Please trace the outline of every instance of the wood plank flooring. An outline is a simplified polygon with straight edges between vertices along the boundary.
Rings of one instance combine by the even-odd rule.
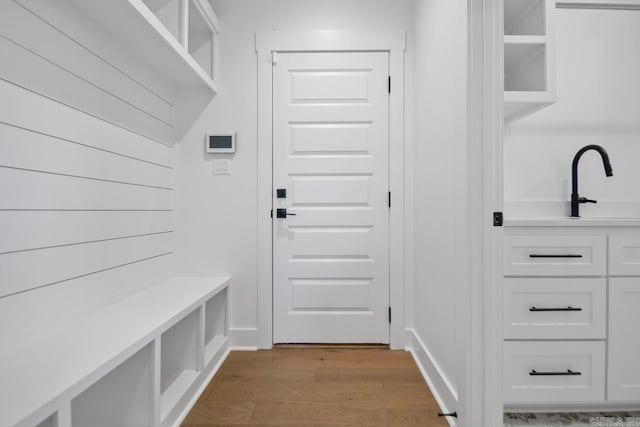
[[[448,427],[447,421],[437,417],[438,407],[409,352],[375,348],[278,348],[273,350],[252,352],[232,352],[202,395],[182,425],[188,427],[232,426],[236,425],[269,426],[355,426],[362,427],[393,426]]]

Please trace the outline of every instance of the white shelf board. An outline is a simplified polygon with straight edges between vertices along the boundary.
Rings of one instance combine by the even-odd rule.
[[[205,348],[204,359],[205,365],[209,364],[215,357],[218,352],[223,349],[228,337],[220,335],[216,335],[210,342],[206,344]]]
[[[519,92],[513,91],[504,93],[504,119],[507,124],[517,120],[543,108],[554,103],[555,102],[550,94],[546,92]]]
[[[203,88],[215,94],[217,90],[216,84],[188,53],[165,26],[141,0],[72,0],[75,7],[89,19],[102,28],[114,39],[126,46],[167,80],[177,87],[182,88]]]
[[[161,420],[164,420],[174,408],[181,397],[183,397],[185,393],[194,382],[199,375],[199,371],[189,370],[185,370],[174,380],[161,396]]]
[[[228,286],[229,277],[175,277],[141,290],[90,314],[85,317],[37,334],[38,339],[22,341],[18,347],[5,342],[0,357],[0,413],[6,425],[14,425],[62,396],[71,399],[86,387],[92,384],[139,350],[177,321]]]

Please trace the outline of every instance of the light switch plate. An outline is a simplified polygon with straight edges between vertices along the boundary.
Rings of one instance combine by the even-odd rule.
[[[230,174],[230,160],[228,159],[214,159],[213,162],[213,174],[216,175],[226,175]]]

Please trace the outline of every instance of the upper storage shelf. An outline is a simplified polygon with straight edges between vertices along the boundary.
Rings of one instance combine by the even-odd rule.
[[[211,36],[212,44],[219,31],[218,19],[206,0],[74,0],[76,7],[113,37],[132,50],[158,73],[178,88],[200,88],[215,94],[217,90],[211,65],[204,67],[198,62],[199,57],[185,46],[194,34],[201,34],[205,27]],[[195,13],[199,14],[194,19],[190,15]]]
[[[505,77],[504,86],[504,104],[505,122],[512,122],[555,102],[556,95],[555,80],[555,53],[553,25],[554,0],[504,0],[504,73]]]

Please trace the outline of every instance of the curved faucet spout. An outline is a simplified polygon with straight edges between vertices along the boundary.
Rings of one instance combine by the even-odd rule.
[[[600,155],[602,159],[605,173],[607,177],[613,176],[613,172],[607,151],[602,147],[598,145],[587,145],[579,150],[574,157],[572,165],[572,183],[571,206],[571,217],[579,217],[579,205],[582,203],[597,203],[597,201],[579,197],[578,190],[578,167],[579,161],[583,154],[588,151],[593,150],[597,151]]]

